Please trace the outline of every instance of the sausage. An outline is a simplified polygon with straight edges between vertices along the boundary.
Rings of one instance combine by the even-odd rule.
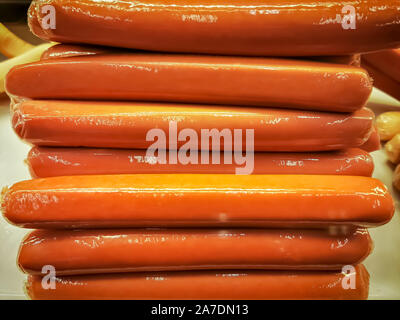
[[[369,138],[364,144],[360,146],[360,149],[364,150],[368,152],[373,152],[379,150],[381,147],[380,140],[380,136],[377,129],[374,127],[372,132]]]
[[[373,85],[377,88],[396,99],[400,101],[400,82],[395,80],[363,60],[362,63],[362,67],[365,68],[373,79]]]
[[[110,100],[124,100],[193,103],[293,108],[325,111],[352,112],[364,106],[372,90],[372,84],[367,72],[359,67],[300,60],[254,57],[235,57],[145,53],[133,53],[126,54],[91,55],[43,60],[33,63],[14,67],[8,74],[6,80],[6,89],[9,95],[35,99]]]
[[[38,276],[29,276],[26,285],[26,292],[30,298],[36,300],[65,299],[84,300],[117,299],[140,300],[181,300],[185,299],[198,300],[248,300],[283,299],[367,299],[369,288],[369,274],[363,265],[359,265],[345,275],[341,272],[333,271],[210,271],[136,273],[97,275],[68,276],[55,278],[56,287],[52,290],[45,289],[42,285],[42,278]],[[350,288],[355,283],[354,289]]]
[[[9,72],[14,66],[38,60],[42,54],[51,44],[46,43],[44,44],[38,45],[13,58],[8,59],[0,62],[0,96],[2,96],[5,91],[5,80],[6,76]],[[0,28],[1,30],[1,23]],[[0,45],[1,47],[1,42]]]
[[[56,44],[44,52],[41,58],[43,60],[47,59],[62,58],[78,56],[94,55],[99,54],[107,54],[119,52],[123,52],[127,53],[133,51],[126,50],[119,48],[111,48],[100,46],[65,44]],[[304,57],[292,58],[298,59],[332,63],[350,65],[359,67],[361,58],[360,54],[353,54],[355,55],[331,56],[322,56]]]
[[[315,60],[316,61],[332,63],[349,65],[357,67],[360,67],[361,63],[361,55],[359,54],[353,54],[355,55],[335,56],[321,56],[309,57],[305,57],[303,58]],[[50,47],[49,50],[51,49]]]
[[[323,230],[260,230],[252,229],[212,230],[170,230],[119,230],[69,231],[35,230],[24,239],[19,252],[18,262],[21,269],[27,273],[40,275],[44,265],[51,265],[57,270],[57,275],[70,275],[100,273],[114,273],[138,271],[166,271],[216,269],[268,269],[283,270],[287,269],[304,270],[340,270],[345,265],[355,265],[364,260],[371,253],[372,242],[366,229],[359,229],[342,232]]]
[[[372,130],[374,115],[372,111],[364,108],[352,114],[346,114],[274,109],[169,104],[145,103],[55,101],[35,100],[19,103],[13,109],[12,122],[14,130],[24,140],[34,145],[49,146],[148,149],[173,149],[185,147],[194,150],[232,150],[241,151],[251,147],[254,139],[254,151],[315,151],[336,150],[351,147],[358,147],[367,141]],[[188,136],[184,136],[189,131]]]
[[[362,56],[363,61],[365,61],[369,65],[373,67],[394,80],[400,84],[400,47],[399,49],[387,50],[366,54]]]
[[[172,173],[203,173],[234,174],[238,165],[234,161],[230,164],[223,161],[212,164],[212,153],[209,154],[209,164],[200,163],[176,164],[168,162],[164,164],[158,162],[157,156],[147,156],[145,150],[105,149],[73,148],[33,147],[28,154],[27,162],[32,178],[42,178],[55,176],[115,174]],[[372,157],[365,151],[355,148],[331,152],[309,153],[266,153],[258,152],[254,154],[254,165],[253,174],[320,174],[366,176],[371,176],[374,168]],[[223,152],[218,156],[223,160]],[[202,154],[196,153],[199,160]],[[169,152],[165,158],[169,160]]]
[[[323,1],[305,0],[285,2],[278,0],[244,0],[236,1],[220,0],[217,7],[214,1],[194,0],[150,0],[145,2],[92,0],[34,0],[29,11],[29,24],[32,32],[43,39],[66,43],[86,43],[158,51],[267,56],[299,56],[342,55],[400,47],[400,14],[397,0],[371,0],[351,2],[354,12],[347,11],[343,1],[335,0]],[[56,16],[56,29],[42,28],[42,21],[47,19],[48,14],[41,12],[44,5],[54,5]],[[357,15],[354,25],[347,23],[352,13]]]
[[[41,57],[41,60],[53,59],[58,58],[62,58],[79,56],[94,55],[122,51],[117,49],[109,49],[106,47],[97,46],[81,45],[57,44],[52,46],[43,53]]]
[[[97,175],[56,177],[21,181],[3,191],[3,200],[1,205],[4,216],[13,224],[23,227],[32,228],[167,227],[233,226],[248,227],[317,227],[335,225],[377,226],[389,222],[394,212],[393,199],[384,184],[374,178],[353,176],[283,175],[155,174],[137,174],[135,175]]]

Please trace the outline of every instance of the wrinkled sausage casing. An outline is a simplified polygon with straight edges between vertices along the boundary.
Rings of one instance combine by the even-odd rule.
[[[378,150],[381,148],[380,137],[380,136],[375,126],[368,140],[362,145],[359,148],[367,152],[373,152]]]
[[[341,272],[333,271],[209,271],[183,272],[156,272],[74,276],[56,277],[56,288],[52,290],[43,289],[41,276],[29,276],[26,285],[26,291],[29,297],[35,300],[46,299],[79,299],[83,300],[98,299],[178,300],[184,299],[205,300],[252,300],[287,299],[367,299],[369,287],[369,274],[363,265],[357,265],[351,273],[356,283],[355,289],[344,289],[343,283],[348,286],[348,277]]]
[[[293,56],[338,55],[372,51],[389,48],[397,48],[400,44],[400,12],[398,0],[370,0],[349,2],[326,0],[321,1],[309,0],[292,1],[272,0],[207,1],[201,0],[158,0],[144,1],[70,0],[35,0],[29,9],[29,24],[32,32],[43,39],[67,43],[86,43],[158,51],[267,56]],[[56,13],[56,28],[43,28],[42,23],[49,12],[41,13],[44,5],[53,5]],[[356,14],[355,25],[345,26],[352,14]],[[345,4],[351,5],[355,12],[346,10]]]

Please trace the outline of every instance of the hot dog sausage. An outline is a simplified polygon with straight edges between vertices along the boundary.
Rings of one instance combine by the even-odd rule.
[[[252,135],[254,135],[254,151],[317,151],[334,150],[359,146],[366,142],[372,130],[374,115],[369,109],[361,109],[352,114],[346,114],[273,109],[226,107],[147,103],[100,102],[56,101],[41,101],[26,101],[15,106],[12,119],[14,129],[21,138],[32,144],[43,146],[73,146],[144,149],[157,147],[175,149],[184,145],[193,150],[215,150],[219,149],[244,151],[252,142]],[[189,129],[191,136],[185,136],[183,129]],[[243,150],[239,150],[241,141]],[[238,142],[233,144],[236,138]]]
[[[400,47],[399,49],[387,50],[362,55],[362,59],[368,64],[399,83],[400,86]]]
[[[382,225],[390,220],[394,211],[393,201],[386,187],[378,180],[367,177],[345,176],[291,175],[271,175],[151,174],[135,175],[98,175],[57,177],[29,180],[16,183],[3,193],[2,210],[4,215],[11,223],[27,228],[140,227],[188,226],[232,226],[253,227],[274,226],[278,227],[289,226],[304,227],[337,224],[368,226]]]
[[[70,275],[100,273],[113,273],[139,271],[162,271],[220,269],[265,269],[284,270],[288,269],[303,270],[340,270],[345,265],[356,265],[367,257],[371,250],[371,240],[367,230],[363,229],[350,230],[345,232],[322,230],[248,230],[244,229],[222,230],[169,230],[125,230],[65,231],[35,230],[25,238],[20,248],[18,260],[20,268],[27,273],[40,275],[44,265],[52,265],[57,271],[57,275]]]
[[[123,50],[114,49],[110,49],[106,47],[98,46],[79,45],[61,44],[56,44],[48,49],[42,54],[41,59],[42,60],[71,57],[80,56],[92,55],[110,53],[114,53]]]
[[[345,276],[342,272],[328,271],[211,271],[137,273],[56,277],[56,286],[54,290],[43,289],[41,276],[29,276],[26,285],[26,291],[30,298],[35,300],[46,299],[132,299],[149,300],[160,299],[164,300],[173,299],[217,300],[224,299],[256,300],[263,299],[367,299],[369,288],[369,274],[363,265],[359,265]],[[355,283],[354,289],[348,287]]]
[[[355,55],[335,56],[323,56],[305,57],[302,58],[306,59],[311,59],[316,61],[332,63],[349,65],[353,66],[360,67],[361,61],[361,55],[359,54],[355,54]],[[51,48],[47,49],[51,51]]]
[[[168,162],[164,164],[157,162],[157,156],[146,156],[146,150],[102,149],[78,148],[67,148],[33,147],[28,154],[27,162],[32,178],[42,178],[54,176],[81,175],[106,174],[168,173],[207,173],[234,174],[238,165],[232,161],[232,164],[222,162],[213,164],[211,152],[210,155],[209,164],[194,163],[182,164],[175,164]],[[368,152],[355,148],[337,151],[316,153],[266,153],[258,152],[254,154],[254,169],[251,174],[320,174],[366,176],[371,176],[374,168],[372,158]],[[165,158],[169,159],[169,152]],[[223,158],[222,152],[219,159]],[[199,159],[201,155],[197,153]]]
[[[400,82],[393,79],[393,78],[382,72],[367,62],[363,60],[362,63],[363,68],[365,68],[373,79],[373,83],[375,87],[381,90],[396,99],[400,101]]]
[[[364,106],[372,90],[372,84],[367,72],[363,68],[336,64],[288,59],[211,56],[144,53],[95,55],[43,60],[33,63],[14,67],[8,74],[6,80],[6,89],[9,95],[35,99],[59,99],[156,101],[253,106],[267,106],[327,111],[352,112]]]
[[[119,52],[121,53],[126,52],[124,53],[133,52],[128,50],[113,48],[111,48],[100,46],[80,45],[66,44],[57,44],[52,46],[43,53],[41,58],[42,60],[49,59],[70,57],[100,54],[107,54]],[[323,56],[301,57],[296,58],[298,59],[332,63],[349,65],[356,66],[360,67],[360,54],[353,54],[355,55],[332,56]]]
[[[246,0],[234,1],[222,0],[216,5],[214,1],[194,0],[156,0],[136,2],[129,1],[81,0],[34,0],[29,11],[29,22],[32,32],[43,39],[67,43],[87,43],[159,51],[267,56],[284,56],[341,55],[400,47],[400,14],[397,0],[378,0],[352,1],[350,10],[346,9],[344,1],[334,0],[315,1],[311,0],[290,1],[272,0]],[[55,8],[56,29],[44,28],[42,22],[49,17],[42,10],[43,5],[51,5]],[[355,15],[356,21],[352,24],[346,23]]]

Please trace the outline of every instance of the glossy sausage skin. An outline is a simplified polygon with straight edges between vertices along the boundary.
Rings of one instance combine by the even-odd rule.
[[[234,174],[238,165],[234,162],[229,164],[222,161],[218,164],[212,164],[212,154],[209,155],[209,164],[200,163],[176,164],[168,162],[164,164],[158,162],[157,156],[148,156],[144,150],[106,149],[75,148],[33,147],[28,154],[27,162],[32,178],[42,178],[55,176],[115,174],[172,173],[203,173]],[[254,169],[251,174],[319,174],[365,176],[371,176],[374,168],[372,157],[365,151],[355,148],[345,150],[315,153],[266,153],[258,152],[254,154]],[[196,153],[198,158],[202,157],[200,153]],[[223,160],[223,153],[221,153],[219,158]],[[169,159],[169,152],[166,157]]]
[[[100,46],[81,45],[67,44],[57,44],[47,49],[42,55],[41,60],[60,58],[101,54],[107,54],[119,52],[123,52],[127,53],[132,51],[121,49],[111,48]],[[322,56],[302,57],[298,57],[298,59],[306,60],[310,60],[322,62],[341,64],[356,66],[360,67],[360,61],[361,57],[360,54],[353,54],[355,55],[331,56]]]
[[[133,53],[125,54],[117,53],[105,55],[94,55],[44,60],[15,67],[8,73],[5,86],[9,95],[37,99],[127,100],[214,104],[292,108],[327,111],[352,112],[364,106],[372,90],[372,84],[367,72],[362,68],[338,64],[286,59],[251,57],[235,57],[145,53]]]
[[[373,126],[374,115],[371,110],[363,108],[352,114],[347,114],[274,109],[227,107],[171,104],[107,102],[49,101],[37,101],[33,100],[17,104],[13,109],[12,121],[14,129],[21,138],[34,145],[47,146],[118,148],[145,149],[157,147],[175,149],[185,145],[193,150],[218,150],[218,145],[212,143],[211,138],[205,135],[204,130],[208,130],[214,141],[221,141],[219,149],[245,151],[245,147],[251,147],[251,132],[254,132],[254,151],[315,151],[336,150],[352,147],[358,147],[367,141]],[[191,129],[196,137],[181,136],[181,141],[176,141],[183,129]],[[233,143],[236,128],[241,135],[236,135],[238,143]],[[224,129],[227,139],[220,139]],[[241,140],[243,149],[238,148]],[[212,134],[211,129],[218,129]],[[156,136],[152,137],[153,132]]]
[[[21,227],[36,228],[158,227],[173,226],[181,227],[196,226],[281,227],[285,226],[306,227],[324,226],[340,224],[345,225],[375,226],[387,223],[393,215],[394,205],[390,194],[385,186],[378,180],[367,177],[344,176],[292,175],[260,175],[162,174],[138,174],[134,175],[106,175],[68,176],[37,179],[18,182],[3,192],[2,210],[5,217],[12,223]]]
[[[394,80],[400,85],[400,47],[399,49],[385,50],[368,54],[362,55],[362,60],[373,67]]]
[[[364,144],[360,146],[360,150],[361,149],[367,152],[373,152],[378,150],[381,148],[380,137],[378,132],[375,127],[374,128],[369,138]]]
[[[365,68],[373,79],[373,85],[377,88],[381,90],[394,98],[400,101],[400,82],[395,80],[389,76],[363,60],[362,62],[363,68]]]
[[[109,53],[115,53],[115,51],[119,51],[119,49],[110,49],[106,47],[98,46],[77,45],[61,44],[57,44],[47,49],[42,55],[40,60],[71,57],[93,55]]]
[[[83,0],[37,0],[32,3],[29,13],[29,22],[32,32],[43,39],[66,43],[86,43],[158,51],[267,56],[287,56],[338,55],[358,53],[398,47],[400,43],[400,10],[397,0],[370,0],[349,2],[355,9],[356,23],[353,29],[344,29],[345,20],[349,17],[349,11],[343,12],[344,2],[337,0],[324,0],[320,1],[308,0],[293,1],[271,0],[257,0],[222,1],[186,0],[156,0],[136,2],[129,1]],[[41,11],[43,5],[54,5],[57,19],[55,29],[45,29],[40,26],[45,15]]]
[[[170,271],[185,270],[224,269],[321,270],[341,270],[344,265],[355,265],[362,262],[371,252],[372,243],[367,230],[362,228],[343,232],[323,230],[258,230],[254,229],[210,230],[176,230],[172,229],[162,230],[127,230],[63,231],[35,230],[25,238],[21,246],[18,259],[19,266],[24,272],[40,275],[44,265],[53,265],[57,271],[57,275],[69,275],[103,273],[114,273],[138,271]]]
[[[369,274],[363,265],[358,265],[347,276],[340,272],[330,271],[210,271],[135,273],[117,274],[56,277],[56,290],[45,290],[42,285],[42,278],[38,276],[29,276],[26,285],[26,291],[29,297],[34,300],[61,299],[87,300],[93,299],[166,300],[180,300],[184,299],[205,300],[249,300],[284,299],[367,299],[369,288]],[[344,289],[343,284],[347,285],[351,275],[355,281],[355,289]]]

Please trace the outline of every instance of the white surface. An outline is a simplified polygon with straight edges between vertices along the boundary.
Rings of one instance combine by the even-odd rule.
[[[396,212],[392,221],[385,226],[370,230],[375,246],[373,253],[366,259],[365,264],[371,276],[370,287],[370,299],[400,299],[400,240],[399,193],[393,190],[391,181],[393,168],[387,161],[383,150],[372,153],[376,164],[374,176],[384,182],[389,188],[394,196],[396,203]],[[16,258],[20,241],[27,231],[10,225],[0,216],[0,299],[24,299],[23,284],[25,277],[18,269],[16,263]],[[2,187],[30,177],[24,162],[29,146],[20,141],[11,129],[9,116],[8,99],[0,99],[0,186]],[[375,89],[368,105],[378,113],[389,110],[400,109],[400,103]]]
[[[8,101],[5,97],[0,100],[0,188],[9,185],[18,181],[31,178],[24,163],[24,160],[29,150],[29,146],[20,141],[11,128],[9,114]],[[25,277],[18,269],[16,263],[16,256],[18,251],[19,243],[27,231],[12,226],[5,221],[1,215],[0,220],[0,299],[21,299],[25,298],[22,288]]]

